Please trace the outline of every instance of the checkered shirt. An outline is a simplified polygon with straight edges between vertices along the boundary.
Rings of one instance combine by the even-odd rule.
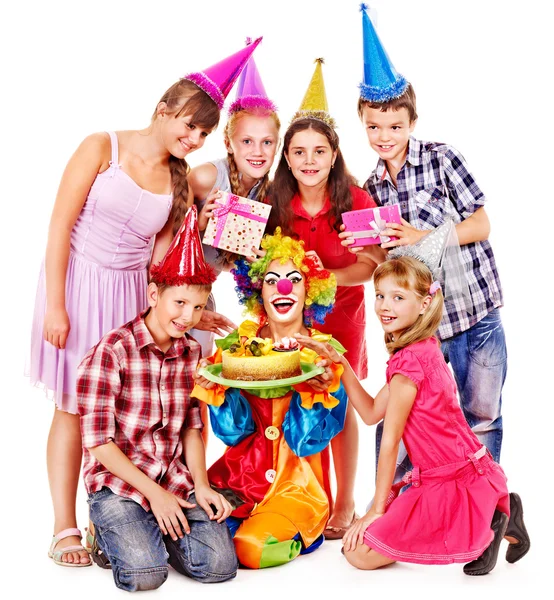
[[[146,510],[151,510],[148,501],[140,492],[110,472],[92,456],[88,449],[113,441],[137,468],[165,489],[184,499],[193,488],[193,479],[183,460],[182,434],[186,428],[203,428],[198,401],[189,397],[194,383],[192,376],[200,357],[201,347],[194,339],[187,337],[176,339],[165,354],[158,348],[144,322],[146,311],[128,323],[107,334],[86,355],[78,368],[77,385],[77,397],[84,451],[83,475],[87,492],[92,493],[106,486],[117,495],[135,500]]]
[[[364,186],[380,206],[399,204],[403,218],[419,230],[435,229],[450,217],[456,224],[471,216],[474,212],[485,204],[486,199],[468,169],[464,158],[456,149],[445,144],[419,141],[412,137],[409,141],[407,160],[398,174],[396,188],[387,170],[385,162],[381,158]],[[439,329],[439,337],[444,340],[469,329],[496,307],[502,306],[503,302],[501,286],[491,245],[487,240],[461,246],[461,253],[467,276],[475,314],[468,314],[466,310],[449,303],[445,308],[445,314]]]

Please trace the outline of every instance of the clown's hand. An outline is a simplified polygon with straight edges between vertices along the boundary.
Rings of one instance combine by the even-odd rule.
[[[251,249],[254,255],[255,256],[249,256],[245,257],[248,262],[253,263],[265,257],[267,253],[267,251],[263,249],[255,248],[253,245]]]
[[[214,387],[215,383],[207,379],[198,372],[210,364],[206,359],[201,359],[197,366],[196,370],[193,374],[194,383],[200,386],[205,389],[210,389]]]
[[[331,359],[324,359],[317,362],[315,366],[325,367],[325,372],[306,381],[306,383],[312,387],[316,391],[320,392],[324,392],[328,389],[331,384],[333,380],[333,373],[330,367],[332,363]]]
[[[295,334],[295,337],[298,341],[300,345],[308,348],[316,352],[320,356],[327,358],[332,362],[337,363],[341,363],[342,361],[341,355],[329,343],[320,342],[315,340],[309,336],[299,334]]]
[[[306,257],[312,258],[314,261],[318,269],[323,269],[325,268],[320,258],[316,252],[312,250],[306,252]]]
[[[229,333],[231,333],[238,328],[230,319],[219,313],[204,309],[201,319],[195,326],[196,329],[206,331],[210,331],[222,337]]]

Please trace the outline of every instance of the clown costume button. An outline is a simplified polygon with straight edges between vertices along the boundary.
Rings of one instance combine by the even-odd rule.
[[[270,440],[275,440],[279,437],[280,433],[277,427],[272,426],[268,426],[265,430],[265,437]]]
[[[272,469],[268,469],[265,474],[265,476],[266,480],[270,483],[273,483],[274,480],[276,475],[276,471]]]

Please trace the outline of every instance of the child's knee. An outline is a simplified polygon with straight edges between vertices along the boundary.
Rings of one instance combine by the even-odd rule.
[[[129,569],[117,568],[113,569],[113,573],[116,586],[123,590],[131,592],[153,590],[159,588],[166,580],[168,576],[168,566],[159,566],[157,567],[135,569]]]

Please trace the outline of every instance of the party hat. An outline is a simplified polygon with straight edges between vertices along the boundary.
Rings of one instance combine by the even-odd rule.
[[[215,271],[205,260],[197,226],[197,208],[193,204],[188,210],[184,220],[161,262],[157,265],[151,267],[151,279],[154,283],[171,286],[192,285],[209,285],[215,281],[216,277]]]
[[[359,6],[362,13],[363,39],[364,77],[363,82],[359,84],[361,98],[366,101],[380,103],[402,96],[408,85],[406,79],[396,71],[385,50],[378,36],[367,12],[367,5],[363,3]]]
[[[242,72],[238,83],[236,100],[230,105],[228,113],[230,115],[241,110],[250,110],[258,108],[264,109],[270,112],[276,112],[277,109],[274,103],[268,98],[253,56],[252,55]],[[252,39],[247,37],[246,42],[247,47],[252,44]]]
[[[245,67],[252,54],[262,39],[261,37],[234,54],[211,66],[199,72],[190,73],[182,78],[194,83],[210,96],[221,110],[228,95],[237,79]]]
[[[302,101],[300,108],[293,117],[291,123],[297,120],[305,118],[311,118],[321,120],[334,129],[337,126],[335,120],[330,116],[328,106],[322,70],[323,58],[317,58],[315,70],[307,90]]]
[[[441,283],[445,302],[455,304],[460,309],[465,309],[468,314],[474,314],[474,307],[470,292],[465,264],[461,255],[461,251],[456,231],[455,223],[451,219],[447,219],[443,224],[432,230],[420,240],[412,245],[398,246],[390,250],[387,258],[391,259],[409,256],[423,262],[430,270],[434,279]]]

